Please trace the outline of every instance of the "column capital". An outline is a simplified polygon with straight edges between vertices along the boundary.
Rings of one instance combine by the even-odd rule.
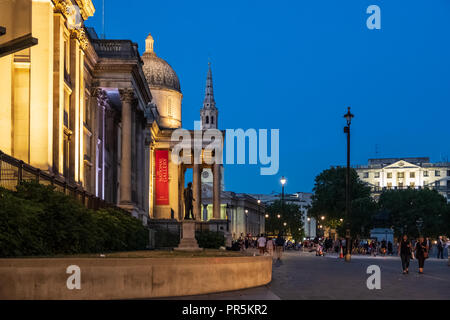
[[[70,29],[70,37],[79,41],[80,48],[81,47],[85,51],[89,44],[89,41],[84,30],[80,28],[73,28],[75,29]]]
[[[108,99],[106,91],[100,87],[93,87],[91,91],[91,96],[97,98],[97,104],[103,108],[105,108],[107,104],[107,99]]]
[[[124,89],[119,89],[120,98],[122,102],[132,103],[136,98],[136,97],[134,89],[130,88],[122,88]]]

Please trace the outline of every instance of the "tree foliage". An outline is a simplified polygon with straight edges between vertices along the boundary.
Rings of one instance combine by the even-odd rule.
[[[370,197],[370,188],[360,180],[355,170],[351,169],[351,189],[352,209],[347,220],[350,226],[352,236],[368,237],[371,229],[375,227],[393,228],[396,234],[407,233],[411,236],[418,236],[417,220],[423,219],[422,234],[426,236],[435,237],[443,234],[450,235],[450,206],[444,197],[434,190],[424,189],[384,190],[377,203]],[[312,199],[312,206],[309,211],[309,215],[317,219],[322,224],[327,227],[336,228],[341,235],[345,234],[346,225],[345,206],[346,168],[332,168],[324,171],[316,177],[314,190],[315,194]],[[387,219],[382,221],[384,225],[376,225],[375,216],[382,212],[387,213]],[[323,215],[325,220],[320,220]],[[339,220],[344,218],[344,223]]]
[[[276,235],[280,232],[286,235],[291,235],[293,239],[297,241],[301,241],[304,235],[303,216],[299,206],[295,204],[287,203],[283,204],[281,200],[277,200],[266,208],[266,212],[269,216],[266,220],[265,229],[269,234]],[[277,216],[280,215],[280,218]],[[286,226],[283,224],[286,223]]]
[[[427,189],[407,189],[405,190],[388,190],[382,193],[379,200],[379,207],[389,212],[389,224],[393,227],[396,234],[406,233],[411,236],[418,237],[419,233],[418,227],[416,222],[420,219],[424,220],[421,230],[423,235],[432,237],[436,237],[445,233],[449,233],[449,223],[450,208],[445,198],[436,191]]]
[[[315,179],[314,195],[312,198],[312,204],[308,214],[327,227],[336,228],[341,235],[346,227],[346,222],[350,223],[350,228],[353,235],[362,235],[370,226],[370,222],[376,210],[376,205],[370,195],[370,188],[361,181],[354,169],[350,169],[350,178],[351,184],[350,193],[350,197],[352,201],[352,208],[350,217],[346,217],[346,168],[341,167],[337,168],[332,168],[322,171]],[[324,221],[320,217],[325,217]]]
[[[114,209],[106,209],[95,211],[87,209],[74,199],[59,192],[55,192],[51,186],[44,186],[34,182],[25,182],[17,187],[17,193],[0,188],[0,257],[89,253],[145,249],[148,242],[148,231],[139,220],[130,215]]]

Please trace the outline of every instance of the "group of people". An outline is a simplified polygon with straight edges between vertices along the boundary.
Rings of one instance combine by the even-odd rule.
[[[407,235],[404,235],[399,242],[398,249],[398,254],[401,258],[403,274],[408,274],[409,270],[410,260],[415,258],[418,262],[419,274],[423,274],[424,268],[425,260],[429,258],[432,246],[432,242],[429,238],[425,238],[421,235],[418,240],[414,242],[410,241]],[[444,241],[442,236],[440,236],[436,243],[437,247],[437,259],[444,259],[443,252],[446,245]]]
[[[277,234],[279,235],[275,238],[266,238],[264,234],[261,234],[257,241],[259,253],[260,255],[264,255],[267,254],[273,257],[275,252],[275,256],[276,260],[280,261],[282,256],[282,252],[284,251],[286,243],[286,241],[282,234]]]

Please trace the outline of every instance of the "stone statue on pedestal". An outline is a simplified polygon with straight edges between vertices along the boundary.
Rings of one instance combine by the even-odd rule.
[[[192,220],[196,219],[195,218],[193,214],[193,201],[194,201],[192,188],[192,184],[190,181],[187,188],[185,188],[184,193],[185,212],[185,216],[184,219],[186,220],[190,220],[192,216]]]

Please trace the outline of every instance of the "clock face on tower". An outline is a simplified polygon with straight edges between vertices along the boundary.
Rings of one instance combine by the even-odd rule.
[[[209,172],[205,171],[202,172],[202,176],[205,180],[206,179],[209,177]]]

